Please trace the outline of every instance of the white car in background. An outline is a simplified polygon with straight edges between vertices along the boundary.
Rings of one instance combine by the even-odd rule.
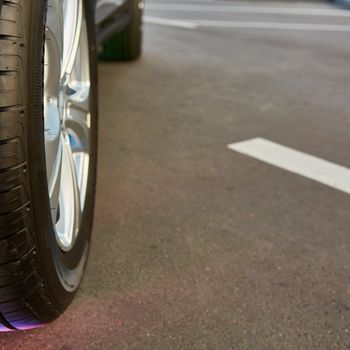
[[[97,52],[103,60],[134,60],[141,54],[143,4],[141,0],[114,1],[110,0],[58,0],[0,0],[1,11],[0,18],[0,241],[0,331],[23,330],[42,326],[57,318],[70,304],[81,281],[88,257],[93,217],[97,152]]]

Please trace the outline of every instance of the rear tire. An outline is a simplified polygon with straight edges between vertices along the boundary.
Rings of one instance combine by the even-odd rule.
[[[47,0],[4,0],[0,16],[0,257],[0,331],[17,330],[24,330],[41,326],[50,322],[62,314],[71,302],[81,281],[87,259],[92,225],[96,164],[97,142],[96,47],[94,33],[94,10],[90,0],[83,0],[88,29],[91,87],[90,109],[91,113],[91,148],[86,203],[82,216],[82,222],[78,237],[71,251],[65,252],[61,250],[55,235],[51,212],[46,169],[44,123],[44,54],[47,5]]]
[[[107,40],[102,46],[102,52],[99,58],[103,61],[129,61],[134,60],[140,57],[142,50],[142,16],[144,4],[143,0],[129,0],[127,10],[130,15],[130,20],[128,24],[124,29]]]

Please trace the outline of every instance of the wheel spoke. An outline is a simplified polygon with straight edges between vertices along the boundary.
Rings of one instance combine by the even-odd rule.
[[[63,164],[62,179],[64,183],[63,185],[66,186],[66,192],[64,196],[64,203],[59,203],[62,205],[66,220],[70,215],[73,215],[69,229],[70,235],[70,241],[73,241],[75,237],[80,226],[81,214],[81,210],[80,193],[77,174],[75,163],[69,137],[68,135],[63,137],[63,153],[62,162]],[[65,231],[64,234],[68,234]]]
[[[47,103],[45,106],[45,113],[46,117],[45,126],[45,141],[47,176],[48,185],[53,223],[56,222],[58,206],[58,201],[60,186],[62,155],[62,146],[58,110],[57,106],[51,103]]]
[[[63,48],[63,58],[61,74],[61,78],[64,85],[67,80],[70,76],[72,72],[76,59],[77,54],[79,47],[80,38],[82,29],[82,0],[64,0],[62,4],[63,8],[64,18],[64,28],[63,33],[64,37]]]
[[[72,98],[68,104],[67,115],[65,121],[65,127],[67,131],[71,137],[71,143],[73,152],[89,152],[89,142],[88,144],[90,129],[90,114],[88,111],[87,107],[89,99],[84,97],[79,101],[74,101]],[[88,93],[88,91],[85,92]]]
[[[78,48],[76,52],[76,58],[73,65],[65,91],[67,104],[67,112],[64,126],[69,134],[71,135],[71,141],[73,152],[88,152],[89,144],[88,144],[90,128],[90,76],[89,65],[82,65],[81,62],[85,59],[86,61],[86,54],[88,51],[88,43],[86,21],[82,19],[81,28],[82,26],[82,31]]]
[[[45,101],[45,103],[50,102],[57,102],[60,89],[61,72],[63,53],[63,21],[62,6],[59,0],[49,0],[48,5],[49,9],[47,16],[45,39],[45,72],[44,76],[45,98],[50,101]]]
[[[48,6],[49,10],[47,14],[46,28],[51,34],[53,36],[48,39],[50,40],[54,40],[57,48],[62,57],[63,51],[63,34],[64,36],[63,29],[63,22],[62,5],[59,0],[48,0]]]

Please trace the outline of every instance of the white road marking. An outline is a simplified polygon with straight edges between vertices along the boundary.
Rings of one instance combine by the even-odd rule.
[[[208,5],[172,4],[150,3],[145,7],[150,10],[174,11],[197,12],[208,12],[239,13],[262,14],[294,15],[313,16],[347,17],[350,17],[350,11],[332,8],[317,8],[293,7],[253,6],[242,6]]]
[[[246,29],[262,29],[285,30],[308,31],[338,32],[345,33],[350,33],[350,25],[317,24],[303,23],[293,23],[271,22],[240,21],[227,21],[205,20],[196,20],[192,19],[184,21],[183,20],[146,16],[145,15],[144,20],[147,23],[190,29],[195,29],[199,27],[225,28]]]
[[[305,177],[341,191],[350,194],[350,169],[290,148],[270,141],[262,138],[253,139],[228,145],[228,148],[235,151],[288,171]]]
[[[244,21],[224,21],[202,20],[188,20],[198,26],[207,27],[225,28],[258,29],[290,30],[305,31],[314,31],[337,32],[343,32],[345,33],[350,32],[350,25],[321,24],[300,23],[266,22]]]
[[[187,29],[195,29],[199,26],[198,25],[192,22],[185,21],[181,20],[177,20],[162,18],[148,16],[144,16],[143,20],[146,23],[161,25],[165,26],[176,27]]]

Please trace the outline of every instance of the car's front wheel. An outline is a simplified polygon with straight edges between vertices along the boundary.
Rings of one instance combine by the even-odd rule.
[[[97,146],[97,107],[96,52],[93,7],[91,0],[8,0],[3,3],[0,19],[0,232],[0,330],[22,330],[43,325],[58,317],[69,305],[81,281],[88,255],[93,215]]]

